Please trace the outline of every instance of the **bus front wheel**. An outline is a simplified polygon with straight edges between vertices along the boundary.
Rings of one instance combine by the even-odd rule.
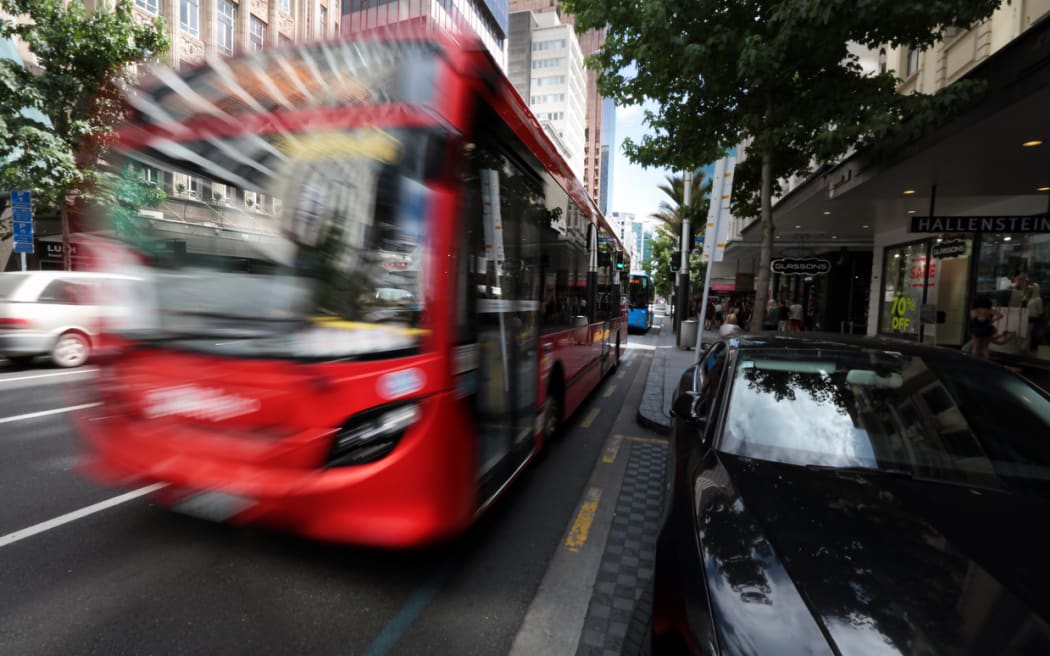
[[[545,443],[557,436],[562,426],[564,407],[564,402],[560,383],[558,378],[552,378],[544,404],[543,435]]]

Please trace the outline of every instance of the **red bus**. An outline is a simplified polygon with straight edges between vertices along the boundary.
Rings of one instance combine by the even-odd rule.
[[[162,504],[215,520],[262,524],[320,539],[386,546],[411,546],[450,537],[466,529],[519,473],[620,359],[628,338],[623,290],[629,265],[613,232],[531,112],[478,41],[434,34],[388,34],[267,51],[211,62],[181,74],[161,71],[129,98],[129,118],[115,142],[112,166],[137,182],[157,182],[167,197],[133,221],[110,226],[136,255],[122,270],[140,278],[130,319],[108,326],[119,347],[100,358],[99,407],[78,422],[87,447],[85,472],[110,485],[164,483],[156,495]]]

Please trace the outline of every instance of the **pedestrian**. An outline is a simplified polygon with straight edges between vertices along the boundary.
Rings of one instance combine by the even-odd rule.
[[[719,329],[719,336],[729,336],[740,333],[741,329],[738,323],[738,318],[736,314],[729,314],[726,318],[725,322]]]
[[[989,345],[996,332],[995,322],[1003,316],[997,308],[993,308],[991,299],[985,295],[975,298],[970,314],[970,322],[969,326],[972,339],[972,354],[985,359],[990,359],[990,352]]]
[[[790,330],[794,332],[799,332],[803,330],[804,320],[803,308],[796,298],[789,308],[789,320]]]
[[[715,327],[719,327],[723,321],[723,305],[720,298],[716,298],[715,303]]]
[[[779,305],[777,315],[778,323],[777,328],[778,332],[786,332],[788,329],[788,325],[790,310],[786,300],[782,300]]]

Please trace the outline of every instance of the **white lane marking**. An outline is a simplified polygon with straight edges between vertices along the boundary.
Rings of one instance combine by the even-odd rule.
[[[98,368],[90,368],[86,369],[79,369],[72,371],[52,372],[26,376],[6,377],[0,377],[0,383],[39,379],[48,377],[59,376],[81,375],[98,372]]]
[[[654,350],[659,347],[649,344],[637,344],[629,342],[626,346],[626,349],[649,350]]]
[[[166,486],[164,483],[157,483],[130,491],[126,493],[37,524],[0,537],[0,548],[60,526],[132,500],[151,493]]]
[[[89,403],[49,410],[8,417],[0,418],[0,424],[28,419],[73,411],[98,406],[102,404],[97,402],[95,403]]]

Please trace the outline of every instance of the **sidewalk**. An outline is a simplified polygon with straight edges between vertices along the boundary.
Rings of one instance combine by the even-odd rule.
[[[677,347],[670,317],[665,315],[662,321],[642,400],[639,407],[637,418],[640,424],[663,434],[669,434],[671,429],[670,404],[682,373],[695,362],[698,353],[692,348],[685,350]],[[703,340],[705,346],[718,339],[718,331],[704,331]]]

